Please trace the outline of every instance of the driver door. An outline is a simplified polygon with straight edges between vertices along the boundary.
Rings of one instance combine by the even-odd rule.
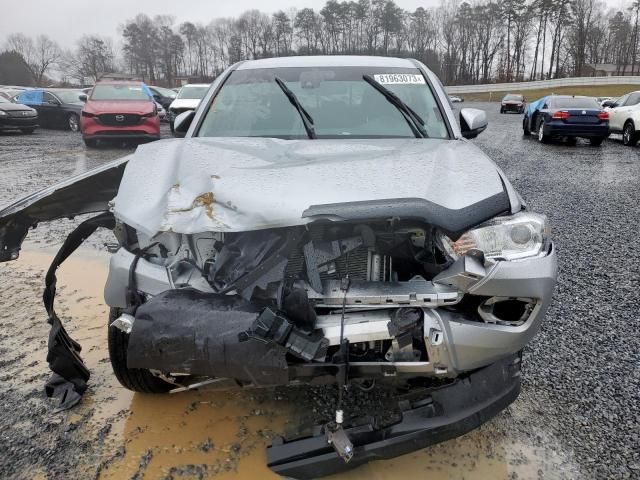
[[[43,92],[42,102],[39,108],[40,115],[42,123],[50,127],[55,127],[58,122],[57,121],[58,116],[61,109],[60,102],[55,96],[48,92]]]

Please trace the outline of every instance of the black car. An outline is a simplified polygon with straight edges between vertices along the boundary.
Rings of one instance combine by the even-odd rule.
[[[27,134],[33,133],[38,125],[38,113],[34,109],[22,104],[12,102],[0,96],[0,130],[19,130]]]
[[[15,97],[15,101],[33,108],[38,112],[39,121],[41,126],[52,128],[62,128],[77,132],[79,131],[79,121],[82,108],[84,104],[79,98],[83,91],[78,90],[58,89],[31,89],[20,93]]]
[[[517,94],[507,94],[502,98],[501,104],[500,113],[514,112],[519,113],[524,113],[525,105],[525,99],[523,95]]]
[[[166,111],[178,94],[175,91],[161,87],[153,86],[148,87],[152,92],[154,100],[162,106]]]
[[[609,114],[603,110],[596,100],[591,97],[579,96],[553,95],[544,97],[530,104],[523,119],[523,130],[525,135],[535,132],[540,143],[546,143],[552,139],[565,138],[571,143],[575,143],[577,137],[587,138],[593,146],[598,146],[610,135]]]

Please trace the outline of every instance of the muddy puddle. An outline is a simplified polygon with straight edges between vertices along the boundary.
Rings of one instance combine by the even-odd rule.
[[[59,286],[57,310],[71,335],[83,345],[82,356],[92,373],[89,389],[80,405],[71,411],[57,414],[64,432],[81,440],[82,452],[67,452],[80,457],[70,478],[135,479],[178,478],[262,479],[279,478],[265,467],[265,447],[274,437],[298,423],[300,412],[286,399],[286,393],[260,390],[235,392],[207,391],[160,395],[133,394],[120,386],[111,371],[106,344],[107,309],[103,302],[102,291],[106,277],[107,255],[98,252],[81,251],[67,261],[58,272]],[[458,479],[509,479],[572,478],[574,470],[573,464],[554,438],[542,432],[527,432],[527,405],[519,401],[493,421],[463,437],[392,460],[375,462],[331,479],[395,479],[399,478]],[[15,382],[15,389],[33,390],[34,382],[44,384],[49,374],[45,358],[47,333],[42,307],[33,312],[22,312],[28,320],[28,327],[12,340],[4,339],[2,346],[15,361],[0,370]],[[52,256],[52,251],[26,250],[17,263],[2,267],[18,274],[12,288],[39,297],[41,293],[42,275]],[[17,294],[0,297],[3,313],[24,308]],[[34,460],[33,468],[27,469],[29,478],[56,478]]]

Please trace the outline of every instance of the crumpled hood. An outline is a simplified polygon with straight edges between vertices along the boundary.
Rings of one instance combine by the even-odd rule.
[[[431,139],[333,140],[296,141],[260,138],[192,138],[161,141],[139,147],[128,163],[115,203],[114,212],[117,218],[148,235],[163,231],[190,234],[208,231],[244,231],[304,224],[313,219],[302,215],[312,206],[398,199],[416,199],[441,210],[443,214],[473,210],[479,202],[498,197],[503,208],[509,209],[509,203],[497,166],[477,148],[467,141]],[[504,210],[491,212],[484,220]]]

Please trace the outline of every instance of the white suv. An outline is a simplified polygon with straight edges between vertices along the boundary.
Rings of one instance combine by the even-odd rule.
[[[611,133],[615,133],[622,134],[624,145],[631,146],[635,146],[640,138],[640,91],[636,91],[627,94],[618,99],[614,106],[606,109],[609,114],[609,123]]]

